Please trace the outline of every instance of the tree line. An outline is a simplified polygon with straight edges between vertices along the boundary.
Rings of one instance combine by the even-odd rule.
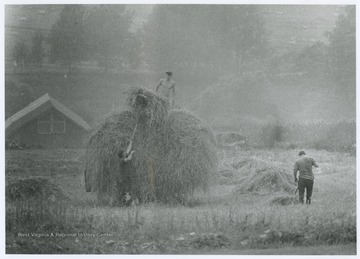
[[[45,40],[51,47],[50,62],[58,62],[70,67],[75,65],[82,61],[96,61],[99,67],[107,71],[110,66],[115,64],[135,68],[142,66],[157,69],[164,66],[193,71],[198,71],[204,67],[218,70],[222,68],[240,71],[249,64],[258,62],[266,52],[267,44],[263,21],[254,6],[236,6],[166,5],[155,6],[147,22],[140,31],[131,32],[131,26],[134,16],[131,12],[126,12],[126,5],[99,5],[91,7],[80,5],[66,5],[61,12],[49,35],[45,36],[43,32],[36,32],[32,40],[32,50],[27,50],[25,42],[18,42],[14,49],[14,58],[18,61],[28,59],[35,63],[41,63],[44,52],[44,44]]]
[[[303,49],[299,52],[292,51],[276,56],[271,46],[263,17],[257,5],[155,5],[145,25],[135,32],[131,28],[135,15],[128,11],[125,5],[65,5],[48,36],[41,31],[35,31],[30,50],[24,42],[17,42],[14,47],[14,59],[19,63],[27,59],[41,66],[44,55],[44,43],[47,42],[50,47],[50,62],[61,64],[71,69],[85,61],[93,62],[105,72],[115,66],[121,69],[146,69],[150,71],[163,71],[170,68],[180,74],[202,78],[211,77],[216,78],[224,73],[241,75],[245,72],[274,74],[300,72],[310,78],[324,79],[325,87],[337,88],[338,93],[355,106],[355,36],[355,6],[347,6],[343,15],[339,15],[334,29],[327,33],[329,43],[317,42]]]
[[[131,13],[127,12],[124,5],[97,5],[93,6],[77,5],[65,5],[60,14],[58,19],[54,24],[50,32],[46,32],[39,30],[34,32],[31,44],[27,44],[24,40],[17,41],[13,50],[13,58],[18,63],[29,62],[41,65],[45,54],[46,45],[50,47],[48,55],[50,63],[57,63],[70,69],[76,67],[81,61],[95,61],[97,65],[107,71],[109,66],[116,62],[130,62],[133,58],[129,50],[137,44],[135,37],[129,30],[133,18]]]
[[[18,41],[14,47],[14,58],[19,61],[25,57],[35,63],[41,63],[44,55],[44,44],[45,40],[50,46],[50,61],[62,63],[71,66],[83,61],[96,61],[98,65],[107,71],[108,67],[115,63],[125,66],[135,67],[144,66],[156,69],[163,66],[199,71],[203,67],[214,70],[240,72],[261,67],[265,59],[269,60],[273,59],[271,47],[268,41],[269,35],[265,28],[264,20],[256,5],[156,5],[146,24],[138,31],[132,33],[131,28],[134,17],[133,13],[126,11],[126,5],[97,5],[93,6],[79,5],[65,5],[51,31],[47,36],[43,31],[35,31],[30,50],[24,42]],[[322,69],[330,64],[331,74],[338,73],[340,78],[346,80],[347,76],[343,72],[355,73],[355,8],[350,6],[346,10],[345,14],[339,17],[335,28],[328,35],[330,44],[326,45],[319,42],[303,50],[299,55],[299,61],[294,64],[297,68],[314,72]],[[343,64],[347,64],[346,70]]]

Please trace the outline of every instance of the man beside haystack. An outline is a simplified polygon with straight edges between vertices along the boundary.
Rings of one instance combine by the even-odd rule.
[[[299,154],[300,158],[295,162],[294,168],[294,172],[295,182],[298,182],[299,198],[300,203],[304,203],[304,193],[306,188],[306,203],[309,204],[311,203],[311,199],[314,181],[314,175],[312,171],[312,166],[317,167],[319,167],[318,166],[314,159],[306,155],[304,151],[300,151]],[[297,177],[297,172],[299,172],[299,180]]]
[[[117,184],[125,187],[123,191],[120,194],[120,201],[125,205],[130,205],[132,197],[132,186],[131,175],[134,171],[133,165],[131,161],[134,153],[135,151],[132,150],[132,143],[131,141],[129,147],[127,151],[122,150],[118,152],[120,173],[121,177],[121,182]],[[119,187],[118,190],[120,189]]]

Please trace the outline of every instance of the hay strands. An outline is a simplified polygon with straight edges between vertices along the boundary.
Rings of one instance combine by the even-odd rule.
[[[133,131],[132,136],[131,136],[129,144],[126,151],[126,155],[129,155],[132,149],[132,142],[134,139],[135,133],[137,129],[138,124],[138,120],[135,125],[135,127]]]
[[[193,195],[195,188],[206,188],[212,181],[216,174],[218,161],[215,137],[210,128],[194,115],[184,110],[168,110],[168,103],[152,92],[145,89],[135,89],[129,93],[128,102],[129,110],[117,114],[113,114],[102,123],[89,139],[86,150],[86,175],[85,180],[92,191],[97,192],[99,201],[105,204],[111,200],[119,200],[118,194],[124,191],[129,191],[143,202],[155,200],[163,202],[182,202]],[[116,153],[121,150],[128,149],[133,146],[136,152],[127,172],[118,166]]]

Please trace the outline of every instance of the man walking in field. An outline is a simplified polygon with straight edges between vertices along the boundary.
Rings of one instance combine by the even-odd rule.
[[[169,71],[164,74],[166,74],[166,78],[162,78],[157,85],[155,91],[161,96],[166,98],[167,99],[174,105],[175,97],[175,82],[171,79],[172,77],[172,73],[173,72]],[[172,93],[171,99],[170,97],[170,93]]]
[[[319,167],[318,166],[314,159],[306,155],[304,151],[300,151],[299,154],[300,158],[295,162],[294,168],[294,172],[295,182],[298,182],[299,198],[300,203],[304,203],[304,193],[306,188],[306,203],[309,204],[311,203],[311,199],[314,181],[314,175],[312,171],[312,166],[317,167]],[[299,178],[297,177],[297,173],[299,170]]]

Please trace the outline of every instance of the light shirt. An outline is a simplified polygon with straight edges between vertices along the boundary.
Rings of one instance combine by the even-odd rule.
[[[157,92],[159,95],[168,99],[170,98],[170,94],[171,90],[175,87],[175,83],[172,79],[168,80],[165,78],[164,78],[160,80],[158,85],[159,85]]]
[[[307,156],[303,156],[296,161],[294,167],[294,173],[298,173],[296,172],[299,171],[299,178],[314,180],[314,175],[312,171],[312,166],[318,167],[318,166],[313,158]]]

